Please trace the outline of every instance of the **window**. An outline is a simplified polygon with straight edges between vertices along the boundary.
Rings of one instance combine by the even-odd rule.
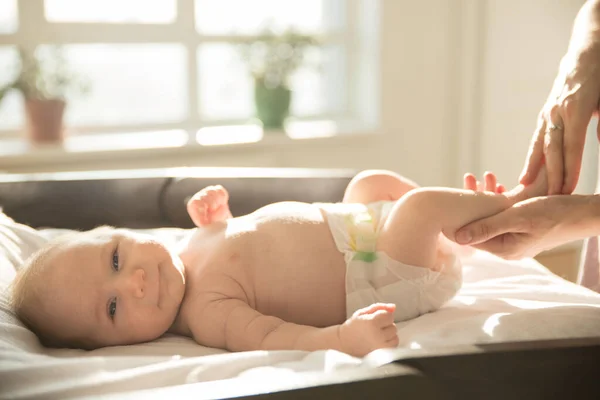
[[[236,42],[241,38],[260,34],[267,26],[278,29],[293,28],[302,32],[316,34],[323,38],[324,44],[310,49],[306,56],[309,66],[300,68],[290,80],[293,92],[291,114],[297,122],[318,121],[317,126],[331,126],[331,122],[356,121],[360,124],[376,121],[377,107],[363,106],[366,98],[377,104],[377,78],[369,72],[377,61],[376,26],[376,0],[108,0],[0,0],[0,85],[13,79],[17,69],[19,46],[35,47],[36,55],[44,60],[50,45],[60,45],[71,69],[86,77],[91,86],[87,94],[69,93],[65,121],[70,130],[80,135],[128,132],[184,130],[193,138],[200,128],[248,124],[254,115],[253,82],[239,53]],[[0,137],[17,137],[24,121],[23,100],[14,90],[0,102]]]

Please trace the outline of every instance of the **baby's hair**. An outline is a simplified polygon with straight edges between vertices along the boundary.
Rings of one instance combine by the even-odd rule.
[[[17,274],[11,285],[11,305],[16,315],[26,327],[35,333],[43,345],[49,347],[61,347],[90,348],[94,346],[83,339],[68,338],[64,335],[59,335],[47,326],[47,319],[39,312],[44,301],[41,289],[42,283],[36,278],[46,273],[51,266],[47,261],[53,251],[69,243],[86,234],[100,234],[114,230],[114,227],[102,226],[86,232],[71,232],[53,239],[27,259]]]

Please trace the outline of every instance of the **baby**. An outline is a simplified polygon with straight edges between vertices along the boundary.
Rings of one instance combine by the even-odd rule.
[[[454,232],[467,223],[499,212],[524,199],[546,193],[546,175],[542,172],[534,184],[524,187],[520,185],[511,191],[496,190],[495,177],[491,174],[491,191],[466,190],[445,188],[420,188],[401,176],[388,171],[364,171],[348,184],[342,204],[274,203],[245,216],[233,218],[228,207],[228,192],[221,186],[207,187],[196,194],[187,204],[189,215],[197,226],[176,249],[168,248],[154,238],[125,230],[104,227],[59,238],[35,254],[16,278],[13,288],[13,302],[17,314],[45,345],[91,349],[104,346],[132,344],[156,339],[167,331],[191,337],[200,344],[234,351],[284,349],[308,350],[335,349],[359,357],[379,348],[396,347],[399,342],[394,322],[406,320],[436,310],[455,295],[461,284],[461,269],[452,241]],[[471,175],[465,178],[465,188],[475,190],[475,178]]]

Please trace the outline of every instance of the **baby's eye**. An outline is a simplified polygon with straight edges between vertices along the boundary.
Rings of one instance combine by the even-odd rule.
[[[117,302],[116,298],[114,298],[110,300],[108,308],[108,313],[110,318],[113,319],[116,313],[117,306]]]
[[[114,250],[112,258],[112,266],[113,270],[118,271],[119,269],[119,259],[118,248]]]

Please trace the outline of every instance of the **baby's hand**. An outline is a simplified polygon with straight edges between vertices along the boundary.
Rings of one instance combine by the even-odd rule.
[[[195,194],[187,203],[187,210],[192,220],[197,226],[201,226],[224,220],[232,217],[228,204],[229,196],[227,190],[220,185],[206,187]]]
[[[471,173],[466,173],[463,178],[465,190],[479,191],[483,191],[495,193],[500,194],[506,191],[505,187],[501,184],[497,183],[497,179],[494,173],[487,171],[484,175],[484,183],[477,181],[476,177]]]
[[[342,348],[346,352],[355,356],[362,357],[377,349],[384,348],[393,348],[398,346],[399,341],[393,319],[393,313],[396,307],[396,304],[389,304],[377,303],[356,311],[344,324],[340,326],[340,339]]]

